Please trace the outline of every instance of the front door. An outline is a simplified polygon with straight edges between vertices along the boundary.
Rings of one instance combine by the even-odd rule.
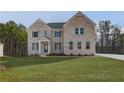
[[[44,53],[48,53],[48,44],[44,44]]]
[[[48,48],[48,42],[41,42],[41,53],[39,54],[43,55],[47,55],[49,51]]]

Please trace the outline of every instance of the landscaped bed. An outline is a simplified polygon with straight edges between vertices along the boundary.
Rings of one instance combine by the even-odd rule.
[[[68,57],[64,56],[66,57],[6,57],[0,58],[0,63],[1,65],[6,67],[6,70],[4,71],[0,71],[0,81],[61,81],[81,81],[79,82],[86,81],[124,81],[124,61],[116,60],[113,59],[96,56],[86,56]]]

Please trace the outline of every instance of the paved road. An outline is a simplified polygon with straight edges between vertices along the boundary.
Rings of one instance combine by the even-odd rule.
[[[97,54],[95,55],[106,57],[116,59],[120,60],[124,60],[124,55],[111,54]]]

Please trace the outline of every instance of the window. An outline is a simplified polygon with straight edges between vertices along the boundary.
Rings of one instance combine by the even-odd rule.
[[[56,42],[55,45],[55,50],[61,50],[61,43],[60,42]]]
[[[80,35],[83,35],[84,33],[84,28],[80,28]]]
[[[75,28],[75,34],[78,35],[79,33],[79,28]]]
[[[61,31],[55,31],[55,37],[61,37]]]
[[[39,43],[32,43],[32,50],[39,50]]]
[[[90,42],[86,42],[86,49],[90,49]]]
[[[73,42],[69,42],[69,49],[73,49]]]
[[[45,37],[47,35],[47,31],[45,31],[44,33]]]
[[[77,42],[77,48],[80,49],[81,49],[81,42]]]
[[[38,32],[32,32],[32,37],[38,37]]]
[[[75,28],[75,34],[78,35],[83,35],[84,33],[84,28],[80,27],[82,28]]]

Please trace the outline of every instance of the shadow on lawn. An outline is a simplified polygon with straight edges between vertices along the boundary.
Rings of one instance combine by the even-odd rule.
[[[12,68],[12,67],[25,66],[35,65],[42,64],[46,64],[59,63],[63,61],[65,61],[75,59],[80,57],[13,57],[11,58],[5,58],[5,60],[3,59],[5,62],[0,63],[0,65],[4,65],[4,66]]]

